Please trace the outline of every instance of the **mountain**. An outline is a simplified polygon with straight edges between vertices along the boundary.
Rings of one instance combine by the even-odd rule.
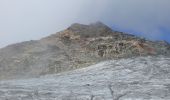
[[[105,61],[85,68],[79,69],[72,71],[61,73],[54,75],[49,75],[38,78],[26,79],[19,80],[1,81],[0,84],[0,100],[170,100],[170,57],[160,56],[155,57],[153,56],[149,56],[147,57],[141,57],[121,59]]]
[[[112,29],[100,22],[96,22],[89,25],[84,25],[76,23],[72,25],[66,29],[39,40],[34,40],[10,45],[4,48],[0,49],[0,79],[16,79],[23,78],[38,77],[43,75],[52,74],[73,70],[91,65],[105,60],[114,59],[127,58],[132,57],[145,56],[152,55],[150,56],[165,55],[170,55],[170,46],[168,43],[161,41],[152,41],[148,40],[129,34],[112,30]]]

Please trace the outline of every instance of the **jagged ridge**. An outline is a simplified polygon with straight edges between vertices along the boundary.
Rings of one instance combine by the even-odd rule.
[[[72,70],[90,65],[104,60],[121,58],[138,56],[155,55],[170,55],[170,47],[168,43],[164,42],[155,42],[140,38],[133,35],[127,34],[120,32],[112,30],[107,26],[99,22],[88,25],[76,24],[71,25],[70,27],[65,30],[44,38],[40,40],[36,41],[30,41],[16,44],[8,46],[0,50],[0,79],[22,78],[37,77],[42,75],[49,74],[59,73],[65,71]]]

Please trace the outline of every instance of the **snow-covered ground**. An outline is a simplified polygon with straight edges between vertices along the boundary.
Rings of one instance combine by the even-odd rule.
[[[39,78],[19,80],[1,81],[0,84],[0,100],[170,100],[170,58],[161,56],[157,57],[142,57],[125,59],[108,61],[102,62],[85,68],[72,71],[53,75],[44,76]]]

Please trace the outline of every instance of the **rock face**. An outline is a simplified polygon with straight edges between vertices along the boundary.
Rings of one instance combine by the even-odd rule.
[[[149,56],[147,57],[140,57],[114,60],[102,62],[88,67],[68,72],[58,74],[54,75],[50,75],[38,78],[24,80],[2,81],[0,83],[0,100],[170,100],[170,61],[169,63],[170,58],[162,56],[154,57]]]
[[[89,25],[75,24],[72,25],[67,29],[47,37],[41,39],[36,41],[29,41],[21,43],[11,45],[4,48],[0,49],[0,79],[28,78],[31,77],[38,77],[42,75],[58,73],[65,71],[67,71],[89,66],[89,65],[94,64],[101,61],[110,59],[125,58],[140,56],[153,55],[170,55],[170,45],[165,42],[155,42],[140,38],[133,35],[127,34],[120,32],[114,31],[107,26],[101,23],[102,22],[98,22]]]

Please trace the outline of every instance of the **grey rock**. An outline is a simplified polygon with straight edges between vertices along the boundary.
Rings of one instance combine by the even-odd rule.
[[[156,57],[148,56],[146,57],[142,57],[123,59],[105,61],[85,68],[79,69],[72,71],[56,74],[43,76],[39,78],[25,79],[20,80],[0,81],[0,99],[3,100],[9,99],[7,100],[170,100],[170,68],[169,57],[161,56]]]
[[[153,55],[151,56],[164,55],[170,55],[170,45],[165,42],[157,42],[151,41],[128,34],[122,32],[114,31],[110,28],[100,22],[97,22],[89,25],[75,24],[71,25],[68,29],[38,40],[34,40],[10,45],[4,48],[0,49],[0,80],[7,79],[19,79],[24,78],[39,77],[43,75],[52,74],[73,70],[80,68],[86,67],[104,60],[113,59],[125,58],[142,56]]]

